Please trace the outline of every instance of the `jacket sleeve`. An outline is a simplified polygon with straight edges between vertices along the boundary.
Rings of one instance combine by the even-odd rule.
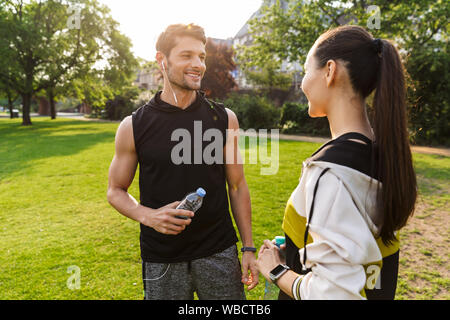
[[[326,172],[320,180],[316,195],[314,213],[311,219],[309,231],[314,243],[306,245],[307,255],[306,267],[312,270],[306,274],[299,285],[300,299],[365,299],[362,294],[366,281],[366,275],[363,265],[376,261],[381,260],[381,255],[375,239],[361,214],[358,210],[343,182],[331,172]],[[304,202],[308,217],[313,195],[313,186],[316,180],[312,179],[306,188]],[[304,249],[300,249],[300,259],[302,259]]]

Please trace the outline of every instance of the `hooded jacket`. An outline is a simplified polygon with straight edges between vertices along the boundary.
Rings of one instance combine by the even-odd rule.
[[[287,262],[293,270],[301,273],[300,267],[310,270],[295,282],[293,287],[294,299],[365,299],[369,296],[377,298],[393,298],[397,277],[399,240],[386,247],[378,236],[382,223],[376,207],[377,188],[382,184],[369,173],[371,154],[371,141],[360,134],[350,133],[329,142],[323,146],[310,158],[303,163],[302,174],[298,185],[288,200],[282,226],[287,238]],[[304,262],[305,236],[307,237],[306,246],[307,254]],[[308,234],[304,234],[308,225]],[[357,142],[351,138],[364,141]],[[314,214],[310,217],[311,209]]]

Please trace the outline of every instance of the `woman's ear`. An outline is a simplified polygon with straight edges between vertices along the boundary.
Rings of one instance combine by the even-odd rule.
[[[330,87],[337,76],[337,65],[335,61],[333,60],[328,60],[327,64],[326,65],[326,74],[325,76],[327,87]]]

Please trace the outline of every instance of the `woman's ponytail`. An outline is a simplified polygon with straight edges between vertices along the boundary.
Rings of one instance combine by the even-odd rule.
[[[378,207],[382,222],[380,234],[385,245],[395,240],[395,232],[405,225],[409,217],[413,214],[417,193],[416,177],[414,172],[407,128],[406,97],[405,78],[401,59],[395,47],[388,40],[374,39],[372,35],[360,26],[349,25],[335,28],[324,33],[318,38],[315,54],[319,68],[323,68],[330,59],[346,61],[353,89],[365,99],[374,91],[372,124],[375,136],[374,150],[373,155],[378,158],[373,167],[378,180],[382,182],[382,186],[378,191]]]
[[[377,82],[373,102],[373,126],[378,153],[378,176],[383,185],[378,194],[378,201],[382,215],[382,226],[380,234],[385,244],[389,243],[395,239],[395,231],[405,226],[408,219],[413,213],[417,194],[416,176],[413,167],[407,127],[406,96],[405,76],[402,63],[396,48],[389,41],[375,39],[379,41],[379,64]]]

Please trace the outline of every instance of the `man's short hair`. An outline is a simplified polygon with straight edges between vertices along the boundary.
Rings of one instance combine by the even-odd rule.
[[[171,49],[176,46],[177,37],[183,37],[187,36],[201,41],[206,45],[206,37],[203,28],[192,23],[187,25],[183,24],[177,24],[169,25],[164,32],[162,32],[158,38],[156,45],[156,50],[161,52],[167,57],[169,57]]]

